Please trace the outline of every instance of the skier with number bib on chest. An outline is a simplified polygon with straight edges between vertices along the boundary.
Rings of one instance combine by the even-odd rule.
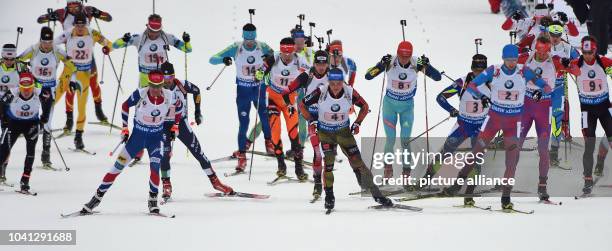
[[[266,71],[269,72],[268,85],[268,106],[269,122],[272,135],[272,143],[274,147],[274,153],[277,159],[278,164],[278,168],[276,173],[278,177],[286,177],[286,169],[285,156],[281,139],[281,113],[284,118],[288,136],[290,140],[291,148],[294,155],[293,160],[295,164],[295,173],[299,181],[306,181],[308,176],[303,169],[303,150],[300,143],[298,135],[298,116],[296,103],[297,93],[291,93],[287,95],[282,95],[288,91],[289,83],[293,81],[302,73],[311,68],[295,52],[295,43],[292,38],[288,37],[282,39],[280,43],[280,53],[274,56],[269,56],[265,59],[267,67]]]
[[[114,164],[103,178],[102,182],[89,202],[85,204],[80,213],[84,215],[93,213],[93,209],[98,206],[102,198],[131,159],[135,157],[137,153],[144,149],[148,152],[150,163],[149,191],[148,204],[149,212],[153,214],[158,214],[160,210],[157,204],[158,188],[160,179],[159,174],[162,155],[164,128],[164,124],[169,117],[174,119],[173,129],[169,133],[171,137],[176,136],[178,126],[182,117],[182,114],[174,112],[183,105],[173,92],[163,88],[164,82],[164,76],[162,72],[158,71],[151,71],[149,74],[149,82],[148,87],[140,88],[133,92],[129,98],[122,104],[122,118],[123,122],[122,137],[122,141],[125,145]],[[133,132],[131,136],[128,128],[129,108],[136,106],[134,119]]]
[[[553,94],[542,95],[538,90],[541,89],[530,82],[526,86],[524,109],[521,119],[520,140],[519,145],[521,149],[533,122],[535,124],[539,157],[539,174],[538,193],[540,201],[547,201],[550,197],[547,192],[547,188],[548,170],[550,166],[549,153],[549,143],[551,132],[552,102],[559,103],[561,102],[553,99]],[[570,59],[551,55],[551,51],[552,43],[547,35],[541,34],[536,41],[535,47],[535,51],[530,53],[523,53],[519,55],[518,63],[523,64],[533,70],[546,84],[549,89],[554,90],[556,79],[565,72],[569,72],[575,75],[579,75],[580,70],[576,67],[570,68]],[[554,99],[561,99],[562,97],[558,95],[554,95]]]
[[[183,106],[177,107],[175,112],[181,114],[181,118],[179,124],[175,125],[173,117],[166,117],[166,122],[164,123],[163,154],[161,162],[161,177],[163,188],[162,198],[166,201],[170,199],[172,192],[172,185],[170,179],[170,171],[171,167],[170,160],[172,155],[173,147],[172,143],[176,137],[186,146],[199,163],[202,169],[209,179],[214,188],[225,194],[232,194],[234,189],[221,183],[214,171],[209,160],[204,153],[198,140],[188,122],[188,109],[187,94],[192,94],[194,99],[195,108],[194,113],[196,124],[200,125],[202,121],[200,107],[200,90],[196,85],[188,81],[181,81],[175,78],[173,65],[167,61],[161,65],[161,70],[164,75],[164,87],[172,92]]]
[[[236,101],[239,124],[238,136],[237,137],[238,149],[233,155],[238,161],[236,168],[236,172],[244,172],[246,165],[246,150],[250,148],[253,142],[247,139],[247,132],[249,125],[249,116],[252,103],[257,109],[257,113],[261,119],[263,133],[264,133],[266,152],[273,155],[274,150],[268,117],[268,111],[266,101],[266,86],[261,83],[262,77],[256,78],[256,72],[263,73],[261,70],[264,66],[263,58],[268,55],[272,55],[273,51],[266,43],[256,40],[257,35],[255,26],[249,22],[243,26],[242,35],[243,41],[233,43],[223,50],[210,58],[209,63],[215,65],[223,63],[226,67],[232,65],[232,58],[236,63],[236,80],[237,90]]]
[[[20,135],[23,135],[26,141],[26,155],[23,172],[20,182],[20,193],[29,194],[30,187],[29,182],[35,155],[35,150],[38,138],[39,131],[39,127],[47,123],[49,118],[50,104],[51,97],[49,93],[42,93],[39,89],[35,88],[35,81],[33,75],[28,72],[19,73],[19,87],[10,89],[4,93],[0,99],[0,111],[8,120],[7,132],[3,136],[0,148],[0,177],[4,177],[7,162],[12,148]],[[42,109],[42,114],[39,113]]]
[[[410,151],[410,147],[407,143],[411,134],[414,118],[414,96],[416,96],[418,72],[423,71],[426,76],[436,81],[441,81],[441,74],[434,67],[429,65],[429,59],[423,55],[422,57],[413,56],[413,47],[411,43],[407,41],[403,41],[399,43],[397,50],[397,55],[394,57],[388,54],[382,57],[381,61],[367,71],[365,76],[366,80],[371,80],[382,73],[388,75],[386,86],[386,91],[383,103],[383,110],[382,117],[386,136],[385,153],[392,153],[395,146],[396,134],[396,127],[399,115],[400,129],[400,137],[403,149]],[[384,176],[388,178],[393,176],[393,166],[386,164],[384,168]],[[411,172],[410,164],[404,163],[402,175],[409,176]]]
[[[60,61],[64,64],[64,69],[62,78],[69,79],[76,70],[75,66],[69,58],[64,50],[58,47],[53,44],[53,31],[48,26],[42,26],[41,31],[40,42],[28,48],[18,56],[20,61],[24,61],[29,60],[30,66],[37,85],[42,86],[42,93],[51,97],[51,103],[55,102],[54,101],[55,90],[57,85],[57,71]],[[50,162],[51,134],[51,128],[45,127],[43,130],[43,149],[41,155],[41,160],[45,169],[53,169]],[[51,109],[48,126],[51,124],[53,116],[53,106]]]
[[[521,125],[521,115],[523,115],[525,94],[528,82],[532,81],[539,89],[533,91],[533,96],[540,97],[551,92],[551,88],[528,67],[517,64],[519,55],[518,47],[511,43],[503,47],[502,54],[503,64],[490,66],[483,72],[474,78],[468,86],[468,90],[471,94],[480,99],[484,107],[491,105],[476,142],[472,150],[473,156],[484,156],[484,150],[498,131],[502,130],[505,150],[505,169],[504,178],[509,179],[514,177],[519,158],[519,140]],[[513,204],[510,199],[512,185],[503,185],[501,198],[502,210],[513,211]],[[476,164],[472,163],[467,165],[459,171],[458,178],[465,180]],[[442,195],[455,195],[463,186],[456,184],[444,189]],[[485,95],[489,90],[485,86],[486,82],[490,82],[490,96]],[[470,194],[474,191],[475,187],[470,185],[466,193]]]
[[[168,53],[170,45],[185,53],[192,53],[192,47],[190,41],[190,35],[184,31],[182,37],[182,41],[172,34],[164,32],[162,28],[162,17],[157,14],[151,14],[148,18],[145,31],[140,34],[125,33],[123,37],[118,39],[113,42],[113,49],[125,48],[128,46],[132,46],[136,47],[138,54],[139,78],[139,87],[142,88],[148,86],[148,73],[159,68],[160,65],[167,61],[169,57]],[[134,159],[134,163],[138,163],[142,159],[143,152],[139,152]]]
[[[18,87],[19,83],[19,71],[21,68],[17,63],[17,47],[13,44],[4,44],[2,50],[1,54],[2,58],[0,65],[0,96],[3,96],[8,90],[13,89]],[[0,116],[2,131],[4,133],[7,126],[8,119],[7,121],[5,117]],[[2,179],[1,175],[0,179]]]
[[[449,113],[451,117],[457,117],[457,121],[444,143],[440,155],[445,157],[447,153],[454,153],[457,149],[465,140],[469,138],[472,146],[474,146],[483,123],[487,116],[489,108],[484,106],[480,100],[467,91],[468,84],[488,67],[487,62],[487,57],[482,54],[475,54],[472,58],[471,69],[472,71],[462,78],[456,80],[449,86],[439,93],[436,99],[439,105]],[[441,161],[435,161],[430,162],[423,178],[428,179],[436,175],[442,165]],[[455,108],[446,100],[456,95],[459,97],[459,109]],[[474,200],[471,198],[466,198],[464,202],[466,206],[474,206]],[[487,95],[490,95],[490,86],[488,82],[486,85],[489,90],[485,89]]]
[[[62,9],[57,9],[46,14],[41,15],[36,21],[40,24],[47,23],[54,22],[53,28],[53,32],[55,28],[55,22],[60,22],[64,32],[71,31],[74,26],[74,21],[77,16],[82,15],[86,17],[86,26],[89,27],[92,19],[108,22],[112,22],[112,17],[108,12],[102,11],[92,6],[84,6],[81,0],[67,0],[67,6]],[[108,123],[108,120],[103,111],[102,106],[102,98],[100,85],[98,82],[97,67],[95,58],[92,57],[92,64],[90,82],[90,87],[94,101],[95,107],[95,113],[98,120],[103,123]],[[65,128],[68,132],[72,130],[73,123],[74,92],[68,91],[65,99],[66,107],[66,114],[67,118]],[[62,75],[70,74],[69,68],[64,68]]]
[[[585,142],[583,157],[583,173],[584,179],[583,196],[590,196],[594,185],[593,175],[594,153],[596,141],[596,133],[597,121],[599,121],[606,136],[609,145],[612,144],[612,104],[609,98],[609,87],[607,77],[612,75],[612,59],[604,56],[597,55],[597,41],[592,36],[584,36],[581,41],[581,46],[582,56],[571,62],[572,66],[576,66],[580,68],[580,74],[576,79],[581,111],[582,132]]]
[[[66,44],[66,50],[69,57],[76,67],[77,71],[69,78],[64,74],[60,80],[60,84],[56,89],[54,104],[62,97],[65,92],[76,92],[78,100],[78,113],[74,142],[76,150],[82,150],[85,148],[82,137],[84,131],[86,116],[86,109],[89,90],[91,86],[92,75],[97,73],[93,72],[94,61],[93,60],[93,50],[96,43],[100,44],[104,53],[107,54],[110,50],[112,43],[107,39],[98,31],[87,27],[87,21],[86,17],[82,15],[77,15],[74,20],[74,28],[66,32],[55,39],[55,44]]]
[[[337,68],[331,68],[328,73],[328,85],[322,85],[304,98],[303,102],[298,105],[300,109],[309,123],[310,130],[317,133],[323,150],[325,167],[323,177],[324,182],[325,200],[324,207],[328,210],[332,210],[335,206],[335,198],[333,189],[334,181],[333,171],[338,145],[346,156],[361,188],[370,191],[375,201],[389,207],[393,205],[392,201],[383,195],[373,181],[373,175],[363,161],[354,136],[359,133],[360,125],[367,115],[369,108],[367,103],[359,93],[345,83],[343,71]],[[356,120],[350,125],[349,110],[354,105],[360,108]],[[317,115],[313,116],[307,108],[315,103],[318,107]]]
[[[326,87],[328,84],[328,71],[329,57],[326,51],[320,50],[314,53],[314,66],[310,68],[309,72],[303,72],[294,80],[290,84],[283,94],[287,95],[304,88],[305,95],[308,95],[312,93],[320,87]],[[314,152],[312,169],[313,167],[313,175],[314,183],[313,196],[315,200],[321,197],[322,191],[322,157],[320,141],[316,132],[316,125],[308,125],[308,136]],[[312,118],[313,123],[317,124],[318,118],[318,104],[315,103],[307,107],[307,108]],[[298,104],[302,103],[300,100]]]

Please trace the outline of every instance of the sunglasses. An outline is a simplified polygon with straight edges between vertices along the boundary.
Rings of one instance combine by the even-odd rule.
[[[590,55],[595,53],[592,51],[583,51],[582,53],[585,55]]]
[[[3,57],[2,59],[5,61],[15,61],[15,58],[7,58]]]
[[[175,78],[175,75],[164,75],[164,79],[167,80],[171,80]]]

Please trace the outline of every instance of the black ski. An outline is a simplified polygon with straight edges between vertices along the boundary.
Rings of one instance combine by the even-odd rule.
[[[166,218],[174,218],[177,216],[173,214],[171,215],[164,214],[159,212],[157,213],[150,212],[148,213],[147,214],[147,215],[152,216],[156,216]]]
[[[278,176],[273,180],[269,182],[266,183],[271,186],[283,183],[305,183],[307,182],[314,183],[314,180],[309,179],[307,180],[302,181],[296,178],[287,176]]]
[[[575,200],[588,198],[593,197],[593,194],[590,193],[586,194],[588,193],[584,193],[580,195],[574,197]]]
[[[423,210],[423,208],[405,205],[399,204],[393,204],[392,206],[378,205],[373,206],[369,206],[368,209],[384,210],[393,209],[397,209],[406,210],[410,211],[419,212]]]
[[[455,205],[452,207],[459,208],[469,208],[478,209],[482,210],[489,211],[491,210],[491,206],[481,207],[482,206],[472,205],[467,205],[463,204],[465,205]]]
[[[396,199],[394,200],[397,202],[411,201],[416,200],[432,198],[441,198],[462,197],[481,197],[481,195],[479,194],[457,194],[450,196],[444,194],[438,193],[431,193],[427,194],[416,194],[415,196],[411,197],[407,197]]]
[[[251,193],[237,192],[231,193],[233,194],[227,194],[218,192],[216,193],[206,193],[205,196],[210,197],[239,197],[243,198],[262,199],[267,199],[271,196],[269,195],[255,194]]]
[[[91,152],[85,149],[79,149],[71,148],[67,148],[70,150],[74,152],[82,153],[90,155],[96,155],[96,152]]]
[[[15,192],[25,195],[37,196],[39,194],[36,192],[27,191],[19,190],[15,190]]]
[[[543,204],[552,205],[562,205],[562,202],[558,202],[552,201],[548,199],[544,200],[540,200],[539,203]]]
[[[496,212],[511,213],[529,214],[533,214],[535,212],[534,210],[526,211],[515,209],[498,209],[496,210],[492,210]]]
[[[55,139],[59,139],[63,137],[72,135],[73,134],[69,131],[65,131],[56,136],[54,136]]]
[[[142,164],[142,160],[133,159],[128,165],[128,167],[132,167],[136,165]]]
[[[246,153],[247,155],[252,154],[258,155],[266,157],[271,157],[276,158],[276,156],[274,155],[269,154],[265,152],[257,151],[247,151]],[[312,162],[307,161],[303,160],[302,162],[304,166],[312,167]],[[293,158],[293,157],[286,156],[285,159],[286,160],[294,162],[295,161]]]
[[[37,167],[40,169],[52,171],[62,171],[62,169],[55,168],[50,164],[44,164],[40,166]]]

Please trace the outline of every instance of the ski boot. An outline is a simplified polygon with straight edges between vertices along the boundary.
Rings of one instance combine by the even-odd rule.
[[[598,157],[598,159],[593,172],[594,175],[599,177],[603,176],[603,172],[604,166],[603,164],[604,160],[603,160]]]
[[[321,197],[322,191],[322,183],[315,183],[314,185],[313,192],[312,194],[314,199],[319,199],[317,198]]]
[[[283,156],[279,156],[281,157],[277,157],[278,167],[276,174],[278,177],[282,177],[286,176],[286,165]],[[296,169],[296,173],[297,175],[297,171]]]
[[[586,194],[591,194],[594,183],[592,177],[585,177],[584,179],[585,181],[583,189],[583,193]]]
[[[265,142],[266,153],[269,155],[274,156],[275,154],[275,149],[274,144],[273,144],[271,139],[266,139]]]
[[[96,192],[89,202],[85,204],[80,212],[82,214],[89,214],[93,213],[93,209],[99,205],[103,196],[104,196],[104,192],[96,191]]]
[[[234,193],[233,189],[229,186],[222,184],[216,175],[214,174],[209,177],[209,178],[213,188],[227,195],[233,194]]]
[[[162,199],[165,201],[169,200],[171,196],[172,192],[172,187],[171,183],[170,178],[162,178],[163,190]]]
[[[474,207],[475,205],[475,200],[473,198],[469,197],[465,197],[464,200],[464,207]]]
[[[248,150],[251,148],[252,143],[251,141],[247,139],[246,142],[246,144],[245,149]],[[232,157],[237,158],[239,158],[240,152],[240,150],[237,150],[232,153]]]
[[[95,114],[97,119],[103,124],[107,124],[109,123],[107,118],[104,113],[102,107],[101,102],[95,102]]]
[[[237,157],[238,163],[235,169],[238,172],[244,172],[245,169],[247,164],[246,153],[244,152],[239,152]]]
[[[331,210],[332,209],[335,207],[335,199],[333,191],[333,188],[329,187],[331,188],[325,188],[325,201],[324,205],[325,209]]]
[[[508,196],[502,196],[501,199],[501,205],[502,209],[504,212],[508,212],[513,210],[513,204],[510,200],[510,197]]]
[[[384,178],[392,178],[393,176],[393,169],[392,165],[388,164],[385,164],[384,167]]]
[[[148,205],[149,213],[156,214],[158,214],[160,211],[159,206],[158,208],[157,193],[151,193],[150,191],[148,201]]]
[[[388,198],[384,196],[379,196],[381,197],[374,197],[374,200],[378,203],[385,207],[389,207],[393,206],[393,202]]]
[[[547,177],[539,177],[538,192],[538,194],[540,201],[545,201],[549,200],[550,197],[548,193],[547,192]]]
[[[30,188],[29,184],[29,180],[26,178],[22,178],[20,182],[20,192],[23,193],[29,193]]]
[[[74,124],[73,113],[71,110],[70,112],[66,112],[66,122],[64,128],[63,127],[64,134],[70,134],[70,133],[72,130]]]
[[[75,147],[78,150],[83,150],[85,148],[82,137],[83,131],[79,130],[76,130],[75,135],[74,141]]]
[[[295,156],[295,151],[294,153],[293,149],[290,149],[286,151],[285,154],[286,158],[291,159],[293,159]]]

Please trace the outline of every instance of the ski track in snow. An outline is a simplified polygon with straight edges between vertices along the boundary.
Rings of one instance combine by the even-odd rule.
[[[61,220],[60,214],[78,210],[93,194],[105,173],[115,162],[105,154],[92,156],[71,152],[72,136],[57,140],[72,171],[68,172],[52,172],[34,168],[31,180],[32,189],[40,193],[37,197],[19,195],[6,188],[0,192],[1,229],[77,229],[77,246],[23,247],[3,246],[2,250],[323,250],[381,250],[389,248],[447,250],[604,250],[604,240],[611,235],[610,198],[597,198],[575,201],[570,198],[555,198],[564,202],[563,206],[538,205],[533,198],[514,198],[517,209],[535,209],[535,215],[511,215],[451,207],[462,202],[460,198],[416,201],[407,204],[425,208],[421,213],[394,211],[377,212],[366,208],[375,203],[369,198],[354,198],[346,195],[358,189],[347,161],[336,165],[335,179],[336,211],[330,216],[325,216],[322,201],[310,205],[312,187],[310,183],[267,186],[266,182],[274,178],[276,161],[256,158],[251,182],[246,175],[226,178],[221,174],[233,170],[234,161],[213,165],[222,180],[239,191],[272,195],[268,200],[253,200],[234,198],[206,198],[203,194],[214,190],[194,159],[186,154],[186,148],[177,141],[172,161],[174,201],[161,207],[162,212],[177,215],[176,220],[145,216],[149,169],[144,165],[126,167],[97,209],[102,214]],[[483,38],[481,52],[488,56],[490,64],[501,62],[501,48],[508,40],[508,35],[500,29],[504,16],[490,14],[487,1],[463,0],[380,1],[376,4],[354,1],[329,1],[317,0],[296,4],[282,4],[277,1],[177,1],[159,1],[156,11],[163,16],[164,31],[178,35],[187,30],[192,36],[193,53],[189,54],[189,79],[202,89],[203,125],[194,128],[206,154],[212,159],[230,154],[236,147],[237,120],[235,102],[234,66],[228,67],[210,92],[205,89],[221,67],[208,64],[209,57],[240,37],[242,25],[248,21],[247,8],[257,8],[254,22],[258,29],[258,39],[277,49],[278,43],[296,23],[298,14],[306,13],[306,22],[316,22],[315,34],[320,36],[333,27],[333,38],[344,40],[344,54],[356,61],[358,69],[356,87],[369,103],[372,110],[376,112],[381,78],[366,82],[363,77],[365,70],[373,65],[386,53],[394,53],[401,36],[400,19],[407,19],[406,38],[414,43],[415,55],[427,54],[433,66],[455,78],[467,73],[474,50],[474,38]],[[40,26],[34,20],[48,8],[64,7],[65,1],[30,0],[4,2],[4,22],[0,25],[1,43],[14,42],[16,24],[25,28],[19,43],[19,51],[38,41]],[[140,33],[151,10],[151,1],[122,1],[112,0],[87,3],[112,13],[113,23],[100,22],[102,33],[113,41],[127,32]],[[84,139],[87,150],[109,153],[121,137],[115,129],[109,137],[108,128],[87,124]],[[120,104],[137,86],[137,63],[135,47],[127,49]],[[429,119],[432,124],[448,116],[435,102],[435,95],[449,84],[446,78],[439,82],[428,80]],[[24,140],[19,140],[13,149],[7,172],[9,182],[18,183],[25,153]],[[106,115],[110,120],[116,84],[109,62],[106,62],[102,91]],[[415,101],[413,136],[425,130],[423,89],[420,85]],[[371,112],[361,128],[361,136],[374,136],[376,113]],[[172,48],[170,54],[179,78],[184,76],[183,54]],[[64,106],[61,101],[55,109],[53,128],[60,128],[65,121]],[[580,117],[575,88],[570,88],[572,118]],[[431,132],[433,136],[445,137],[455,122],[447,122]],[[478,205],[499,208],[499,198],[476,198]],[[122,49],[111,53],[116,68],[121,66]],[[64,168],[53,146],[52,162],[56,168]],[[102,53],[97,45],[96,58],[100,75],[102,67]],[[93,102],[88,103],[88,120],[95,121]],[[521,164],[537,162],[537,157],[533,154],[521,159]],[[578,120],[571,125],[573,134],[580,135]],[[257,149],[264,149],[261,136],[257,141]],[[120,124],[119,104],[114,124]],[[574,239],[589,234],[589,241]],[[307,145],[305,154],[309,159],[312,153]],[[288,173],[294,172],[289,161]],[[39,166],[38,153],[34,166]]]

